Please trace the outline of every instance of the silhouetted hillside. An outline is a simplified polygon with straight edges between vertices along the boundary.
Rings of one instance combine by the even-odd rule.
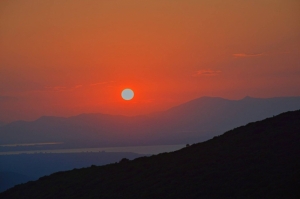
[[[231,130],[222,135],[202,143],[196,144],[175,152],[161,154],[149,157],[138,158],[132,161],[121,161],[120,163],[56,173],[33,182],[19,185],[0,194],[0,198],[115,198],[189,198],[266,198],[300,198],[300,157],[300,110],[281,114],[275,117],[270,118]]]
[[[202,97],[172,108],[166,111],[142,116],[127,117],[118,115],[96,114],[83,114],[69,118],[44,116],[33,122],[17,121],[0,127],[0,144],[59,142],[63,144],[56,145],[39,146],[38,150],[42,147],[52,149],[52,148],[89,147],[120,146],[174,144],[194,143],[206,140],[233,128],[247,123],[256,121],[279,114],[283,112],[296,110],[300,109],[300,97],[291,97],[260,99],[247,97],[241,100],[230,100],[213,97]],[[0,150],[12,150],[12,147],[0,147]],[[19,149],[28,151],[24,147]],[[33,146],[28,150],[33,150]]]

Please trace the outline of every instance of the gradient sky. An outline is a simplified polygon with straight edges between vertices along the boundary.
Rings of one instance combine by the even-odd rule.
[[[246,96],[260,97],[293,96],[300,96],[300,0],[253,0],[249,1],[233,0],[76,0],[62,0],[58,1],[48,0],[0,0],[0,120],[7,122],[20,119],[33,120],[43,115],[68,116],[84,113],[95,112],[114,114],[133,115],[159,111],[202,96],[216,96],[231,99],[240,99]],[[135,98],[129,102],[121,99],[121,90],[129,87],[135,91]]]

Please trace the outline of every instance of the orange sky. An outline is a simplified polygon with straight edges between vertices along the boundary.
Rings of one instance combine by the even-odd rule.
[[[232,0],[112,0],[63,0],[59,1],[45,0],[1,0],[0,5],[0,120],[6,122],[19,119],[32,120],[42,115],[70,116],[82,113],[97,112],[113,114],[136,115],[162,110],[202,96],[215,96],[232,99],[240,99],[247,95],[255,97],[300,96],[300,0],[254,0],[250,1]],[[127,86],[135,91],[135,98],[131,101],[122,101],[120,93]]]

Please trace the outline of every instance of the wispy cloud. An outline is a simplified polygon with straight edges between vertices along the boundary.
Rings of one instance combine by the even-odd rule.
[[[83,85],[77,85],[73,88],[77,89],[83,87]]]
[[[192,76],[215,76],[221,74],[222,71],[218,70],[200,70],[195,72],[197,73]]]
[[[48,91],[62,92],[65,91],[72,91],[76,89],[78,89],[83,87],[83,85],[78,85],[70,87],[62,86],[53,86],[52,87],[50,86],[44,88]]]
[[[89,85],[92,86],[96,86],[103,85],[115,82],[113,81],[108,81],[104,82],[99,82],[91,84]]]
[[[48,86],[44,88],[47,90],[52,91],[62,92],[60,91],[66,91],[69,89],[67,87],[63,86],[56,86],[50,87],[52,86]]]
[[[243,58],[248,57],[257,57],[265,55],[262,53],[252,54],[240,53],[236,53],[238,54],[233,54],[234,57],[239,57]]]

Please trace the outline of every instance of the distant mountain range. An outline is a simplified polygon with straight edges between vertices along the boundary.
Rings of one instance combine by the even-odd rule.
[[[36,181],[18,185],[0,194],[0,198],[58,198],[107,198],[120,199],[125,198],[164,199],[168,198],[177,199],[186,198],[190,199],[209,198],[300,198],[300,157],[300,110],[281,114],[277,116],[236,128],[205,142],[192,145],[178,151],[147,157],[143,157],[132,160],[123,159],[118,163],[99,167],[95,166],[64,172],[60,172],[43,177]],[[232,103],[230,100],[223,103]],[[250,101],[254,99],[244,99]]]
[[[206,140],[220,134],[225,131],[241,125],[260,120],[287,111],[297,110],[300,109],[300,97],[287,97],[269,98],[265,99],[246,97],[240,100],[231,100],[213,97],[202,97],[177,106],[165,111],[144,115],[130,117],[118,115],[96,114],[83,114],[76,116],[66,118],[62,117],[44,116],[35,121],[30,122],[22,121],[13,122],[0,127],[0,145],[30,143],[62,143],[64,144],[42,146],[38,147],[60,147],[64,148],[69,147],[92,147],[138,145],[177,144],[194,143]],[[14,147],[0,147],[0,150],[6,150]]]
[[[6,123],[1,121],[0,122],[0,126],[4,126]]]

